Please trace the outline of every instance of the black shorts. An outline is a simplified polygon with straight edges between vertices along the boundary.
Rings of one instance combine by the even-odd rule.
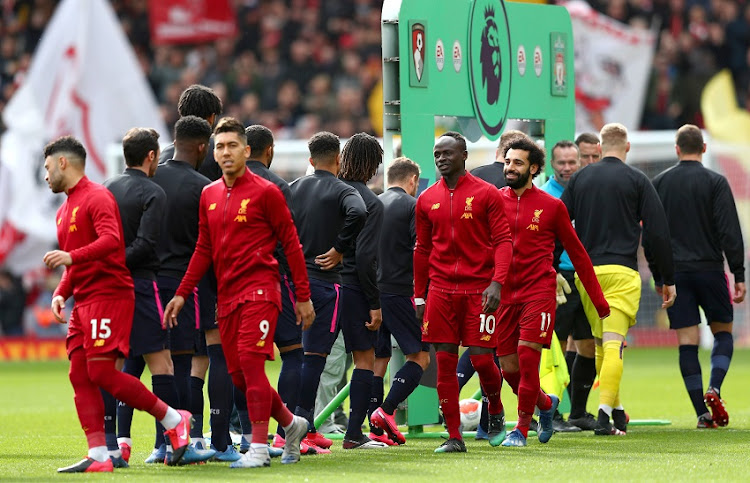
[[[580,340],[593,339],[590,325],[586,316],[581,302],[580,295],[574,282],[574,271],[561,270],[560,272],[564,277],[570,286],[571,290],[571,294],[566,294],[567,301],[565,304],[558,306],[556,310],[554,331],[557,336],[559,341],[563,344],[571,334],[574,340]]]
[[[726,274],[722,271],[708,271],[704,272],[675,272],[675,285],[678,295],[673,306],[667,309],[671,330],[699,325],[700,321],[699,307],[702,308],[708,322],[718,322],[727,323],[733,321],[733,310],[728,280]]]
[[[364,351],[375,348],[378,338],[378,331],[373,331],[368,329],[365,324],[370,321],[370,307],[366,297],[360,286],[356,284],[347,284],[342,287],[343,294],[342,299],[340,320],[343,333],[346,352],[349,353],[353,351]]]
[[[159,292],[156,281],[147,279],[133,277],[135,296],[135,307],[130,338],[130,357],[137,357],[161,351],[169,348],[168,330],[162,325],[163,317],[163,307],[159,296]]]
[[[215,278],[212,272],[208,272],[200,281],[198,287],[198,300],[199,330],[195,330],[195,340],[194,344],[196,356],[208,356],[205,334],[205,330],[218,329],[218,325],[216,319],[216,299]]]
[[[302,340],[304,351],[310,353],[329,354],[338,334],[339,316],[341,309],[341,286],[330,282],[309,278],[311,298],[313,303],[316,317],[310,328],[302,333]]]
[[[402,352],[406,355],[429,350],[429,344],[423,343],[421,339],[421,328],[417,320],[414,303],[411,297],[400,295],[381,293],[381,298],[383,322],[379,331],[378,341],[376,345],[376,358],[389,358],[392,354],[391,334],[393,336]]]
[[[184,306],[177,317],[177,326],[169,329],[170,349],[173,352],[194,352],[195,350],[198,314],[199,308],[196,304],[197,290],[192,295],[187,297]],[[166,276],[160,276],[157,280],[160,298],[165,307],[174,296],[179,285],[180,281],[174,278]]]
[[[283,275],[280,282],[281,290],[282,309],[279,315],[275,332],[274,341],[278,348],[293,346],[302,342],[302,325],[297,323],[296,318],[295,305],[296,299],[294,286],[292,282],[288,280],[288,276]]]

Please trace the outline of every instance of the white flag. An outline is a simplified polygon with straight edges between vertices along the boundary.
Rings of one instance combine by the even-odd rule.
[[[656,37],[654,31],[635,28],[621,23],[596,11],[583,1],[571,1],[563,3],[570,13],[574,38],[575,60],[576,130],[580,132],[589,131],[598,132],[605,123],[618,122],[633,130],[639,127],[651,69]]]
[[[0,144],[0,183],[3,193],[0,197],[0,243],[0,263],[17,273],[39,266],[45,250],[53,247],[56,240],[54,215],[64,195],[53,195],[44,180],[43,148],[46,143],[64,135],[73,135],[83,143],[87,151],[86,174],[92,181],[101,182],[107,175],[105,152],[109,145],[120,142],[127,130],[133,127],[152,127],[160,133],[162,142],[169,142],[170,138],[153,94],[143,74],[139,63],[107,0],[64,0],[58,6],[41,39],[24,82],[3,111],[3,121],[8,128]],[[14,245],[7,241],[24,239]]]

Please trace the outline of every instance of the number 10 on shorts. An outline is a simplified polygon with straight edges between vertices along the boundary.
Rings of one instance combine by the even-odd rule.
[[[496,324],[496,319],[494,315],[480,314],[480,330],[479,328],[480,333],[486,333],[491,335],[495,332]]]

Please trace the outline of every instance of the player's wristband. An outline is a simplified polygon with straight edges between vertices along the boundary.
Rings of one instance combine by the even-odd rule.
[[[425,299],[421,298],[416,298],[415,297],[414,302],[416,306],[425,305]]]

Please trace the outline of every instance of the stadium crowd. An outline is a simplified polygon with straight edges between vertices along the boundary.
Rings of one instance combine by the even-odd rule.
[[[345,2],[327,0],[234,0],[239,35],[200,45],[154,47],[150,41],[147,0],[112,0],[112,4],[150,82],[171,131],[177,119],[176,102],[180,92],[190,84],[199,83],[212,87],[224,102],[226,114],[235,117],[245,124],[260,123],[272,129],[279,139],[305,139],[323,128],[346,138],[359,131],[375,134],[368,110],[368,101],[381,78],[380,39],[380,0],[360,0]],[[642,124],[642,129],[675,129],[687,121],[702,126],[699,101],[702,87],[717,70],[729,67],[734,77],[739,103],[750,108],[750,3],[728,0],[591,0],[592,7],[615,19],[644,29],[656,25],[660,31]],[[24,78],[33,52],[55,8],[56,0],[20,0],[0,2],[0,112]]]

